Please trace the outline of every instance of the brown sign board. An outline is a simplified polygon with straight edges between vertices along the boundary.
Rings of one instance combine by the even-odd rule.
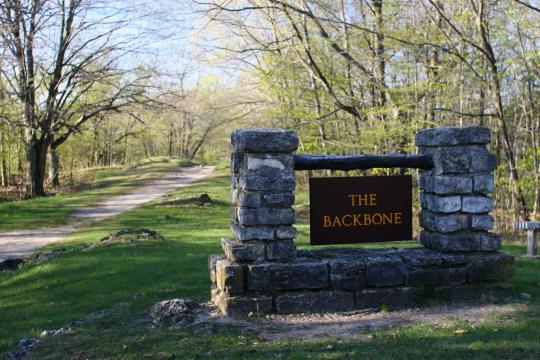
[[[409,174],[405,176],[381,176],[311,178],[309,182],[310,190],[310,223],[311,245],[324,245],[412,240],[412,178]]]

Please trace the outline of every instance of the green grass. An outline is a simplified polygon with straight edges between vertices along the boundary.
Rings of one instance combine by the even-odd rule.
[[[162,173],[179,166],[187,165],[187,161],[163,158],[154,158],[130,168],[115,167],[86,170],[72,187],[62,187],[55,196],[51,196],[10,202],[0,203],[0,231],[6,230],[25,229],[43,227],[52,227],[69,222],[70,214],[75,210],[95,204],[109,196],[121,194],[141,185],[145,181],[158,177]],[[80,191],[72,191],[74,189]]]
[[[403,359],[418,358],[505,358],[525,359],[540,358],[540,262],[517,258],[517,268],[511,280],[519,292],[526,292],[533,297],[526,309],[506,320],[496,316],[484,323],[473,326],[458,320],[446,325],[416,325],[362,333],[353,339],[341,339],[330,336],[324,340],[308,341],[293,339],[265,342],[254,332],[227,325],[194,326],[176,330],[151,327],[146,315],[149,307],[158,301],[178,297],[207,301],[210,287],[206,265],[208,253],[221,253],[219,238],[228,235],[229,176],[220,175],[176,191],[171,199],[185,199],[174,206],[153,202],[109,220],[80,229],[66,242],[48,248],[74,247],[84,243],[91,243],[109,233],[126,228],[152,228],[167,239],[161,242],[99,246],[84,251],[65,253],[48,262],[26,265],[17,271],[0,273],[0,354],[11,348],[22,338],[37,336],[43,329],[55,329],[75,320],[84,320],[84,324],[68,334],[49,337],[31,354],[35,359],[74,358],[150,359],[175,357],[184,358],[262,359],[267,358],[316,359],[381,358]],[[212,206],[200,206],[186,200],[207,192],[214,201]],[[304,248],[308,243],[308,230],[305,221],[299,225],[300,234],[298,242]],[[508,245],[503,249],[519,256],[525,252],[522,245]],[[459,327],[468,331],[456,336],[453,331]],[[91,316],[105,309],[104,316]],[[392,244],[388,246],[399,246],[412,243]]]

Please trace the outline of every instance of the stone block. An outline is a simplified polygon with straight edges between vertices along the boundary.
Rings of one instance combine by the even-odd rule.
[[[397,255],[392,255],[375,255],[367,257],[366,268],[367,282],[369,286],[379,287],[388,286],[395,286],[403,284],[405,281],[405,269],[402,259]]]
[[[328,260],[329,266],[329,272],[330,286],[335,289],[352,290],[357,290],[365,288],[367,286],[366,263],[364,258],[355,259],[347,257],[342,258],[334,258]]]
[[[384,288],[372,289],[368,288],[358,292],[355,298],[355,308],[357,309],[378,308],[382,306],[389,306],[393,308],[397,308],[412,305],[422,300],[423,296],[423,291],[421,288],[405,287],[392,287],[390,288]]]
[[[495,299],[502,299],[514,295],[514,288],[511,284],[503,283],[485,283],[474,285],[466,284],[458,286],[444,286],[435,288],[432,295],[436,298],[454,301],[472,300],[481,298],[492,301]]]
[[[494,170],[497,164],[496,157],[488,151],[485,147],[476,145],[467,145],[469,146],[451,147],[427,148],[421,148],[420,153],[431,155],[433,159],[434,165],[432,172],[435,175],[460,174],[475,173],[490,172]]]
[[[469,213],[485,213],[490,212],[493,208],[493,202],[492,198],[484,196],[463,196],[462,203],[462,211]]]
[[[276,241],[269,242],[265,244],[266,252],[266,258],[270,260],[277,260],[288,259],[296,257],[296,244],[291,240],[278,240]]]
[[[508,254],[501,252],[477,252],[469,255],[469,263],[467,267],[467,279],[469,282],[486,281],[497,281],[504,280],[511,276],[514,268],[514,257]]]
[[[485,230],[487,231],[492,229],[494,225],[494,220],[492,216],[488,215],[471,215],[470,218],[471,224],[471,228],[474,230]]]
[[[418,188],[426,192],[433,192],[433,176],[429,175],[429,173],[423,170],[421,170],[419,174],[418,181]]]
[[[423,248],[414,248],[410,249],[399,249],[399,255],[403,260],[405,264],[409,267],[428,267],[439,266],[443,263],[443,259],[440,253]]]
[[[245,190],[272,191],[288,190],[291,191],[295,189],[296,181],[294,175],[279,176],[275,176],[271,177],[258,175],[247,175],[238,177],[237,183],[237,187]]]
[[[296,150],[299,142],[297,133],[293,131],[269,128],[254,128],[252,129],[240,129],[234,130],[231,136],[231,142],[236,151],[245,152],[292,152]]]
[[[488,194],[494,192],[494,176],[491,174],[484,174],[480,175],[475,175],[473,178],[474,188],[474,192],[484,194]]]
[[[260,291],[279,290],[312,289],[320,289],[328,287],[328,271],[326,262],[303,258],[297,258],[290,261],[261,263],[257,264],[252,264],[247,266],[247,289],[252,290]]]
[[[468,219],[466,215],[459,214],[443,215],[432,213],[428,211],[423,210],[421,214],[420,220],[420,224],[423,228],[434,232],[449,233],[469,228]]]
[[[277,228],[276,233],[276,237],[279,239],[292,239],[296,238],[297,232],[296,228],[292,226],[282,226]]]
[[[422,207],[428,209],[432,212],[443,213],[451,213],[456,212],[461,210],[461,197],[456,195],[452,196],[442,196],[430,194],[423,194]]]
[[[261,193],[257,191],[252,191],[236,190],[233,197],[232,202],[239,207],[258,208],[261,206]]]
[[[448,267],[464,265],[468,263],[468,260],[466,256],[466,253],[443,253],[441,255],[443,259],[443,265]]]
[[[480,243],[480,250],[487,251],[496,251],[500,249],[501,247],[501,243],[502,239],[501,236],[493,233],[483,232],[479,232],[475,234],[476,237]]]
[[[224,253],[228,260],[235,262],[249,262],[254,261],[258,259],[264,259],[265,255],[265,248],[263,243],[257,242],[243,242],[232,240],[233,239],[222,238],[221,243]]]
[[[232,152],[231,155],[231,173],[236,174],[238,173],[241,165],[243,161],[243,153],[239,152]]]
[[[467,194],[471,193],[473,189],[473,185],[472,178],[468,176],[433,176],[431,180],[432,182],[432,191],[436,194],[444,195],[457,194]]]
[[[426,248],[442,252],[450,252],[469,251],[480,250],[480,243],[478,238],[474,236],[474,233],[464,231],[460,231],[452,233],[441,233],[426,231],[425,230],[420,232],[420,241]]]
[[[267,177],[272,177],[289,176],[293,174],[294,170],[294,162],[292,154],[266,154],[244,153],[244,160],[239,170],[239,173],[244,176],[249,175],[257,175]]]
[[[225,255],[217,255],[213,254],[208,256],[208,265],[209,277],[212,284],[216,284],[216,261],[225,259]]]
[[[467,272],[465,267],[460,268],[420,268],[408,270],[407,276],[406,285],[416,287],[432,287],[446,285],[459,285],[465,283]]]
[[[267,208],[260,208],[256,209],[246,208],[238,208],[237,212],[238,222],[242,225],[285,225],[294,224],[295,220],[295,211],[291,208],[277,208],[273,209]]]
[[[229,294],[238,294],[244,292],[243,270],[241,266],[237,263],[233,263],[227,260],[217,260],[216,265],[216,283],[218,288],[223,292]]]
[[[491,140],[491,134],[489,128],[478,126],[466,126],[462,127],[443,127],[428,129],[424,129],[417,132],[415,138],[415,142],[417,146],[447,146],[458,145],[481,144],[488,144]]]
[[[295,198],[294,193],[289,191],[285,192],[267,192],[262,194],[262,202],[263,206],[268,207],[290,207],[294,204]]]
[[[222,292],[218,289],[215,289],[212,293],[212,301],[220,310],[225,315],[233,317],[247,317],[250,313],[257,314],[266,314],[272,312],[272,297],[270,296],[259,294],[235,296],[230,296]]]
[[[276,312],[280,314],[309,313],[320,313],[337,312],[350,311],[354,309],[354,298],[353,293],[341,291],[319,291],[315,292],[301,292],[285,293],[275,297]]]
[[[275,239],[275,227],[269,226],[246,226],[232,222],[231,226],[231,230],[235,239],[241,241],[266,240],[270,241]]]

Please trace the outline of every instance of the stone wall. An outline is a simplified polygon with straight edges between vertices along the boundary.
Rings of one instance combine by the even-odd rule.
[[[489,130],[480,127],[430,129],[419,132],[416,136],[420,151],[433,156],[435,166],[432,170],[421,172],[420,180],[421,198],[421,242],[426,248],[373,250],[353,249],[322,249],[297,251],[294,241],[296,235],[293,205],[295,184],[293,152],[298,148],[298,138],[295,132],[273,129],[237,129],[232,135],[233,152],[231,170],[231,222],[232,238],[222,239],[223,255],[210,255],[209,269],[212,286],[212,300],[226,315],[243,316],[253,313],[292,313],[348,311],[385,305],[393,307],[413,304],[427,297],[468,298],[494,290],[507,289],[499,283],[511,275],[514,264],[513,256],[496,251],[500,246],[500,237],[488,232],[493,221],[489,214],[492,204],[488,194],[494,190],[492,172],[496,159],[484,149],[490,138]]]

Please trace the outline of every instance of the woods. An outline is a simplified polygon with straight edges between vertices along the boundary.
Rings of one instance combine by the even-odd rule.
[[[180,5],[164,0],[151,9],[135,5],[121,12],[114,1],[85,1],[9,0],[1,4],[0,139],[0,170],[2,187],[17,188],[28,196],[40,196],[75,169],[116,164],[130,164],[149,157],[162,155],[214,162],[228,159],[227,134],[234,127],[255,126],[278,127],[300,131],[300,152],[327,154],[415,153],[413,138],[419,128],[449,125],[486,125],[495,133],[491,149],[500,160],[496,175],[496,217],[508,230],[514,220],[540,218],[539,82],[540,58],[538,53],[540,13],[536,2],[472,0],[449,2],[430,0],[338,0],[195,1]],[[189,25],[183,40],[166,40],[167,46],[180,49],[176,70],[154,56],[152,44],[167,37],[144,24],[160,22],[162,29],[178,26],[167,14],[182,13]],[[385,169],[370,172],[394,174],[401,170]]]

